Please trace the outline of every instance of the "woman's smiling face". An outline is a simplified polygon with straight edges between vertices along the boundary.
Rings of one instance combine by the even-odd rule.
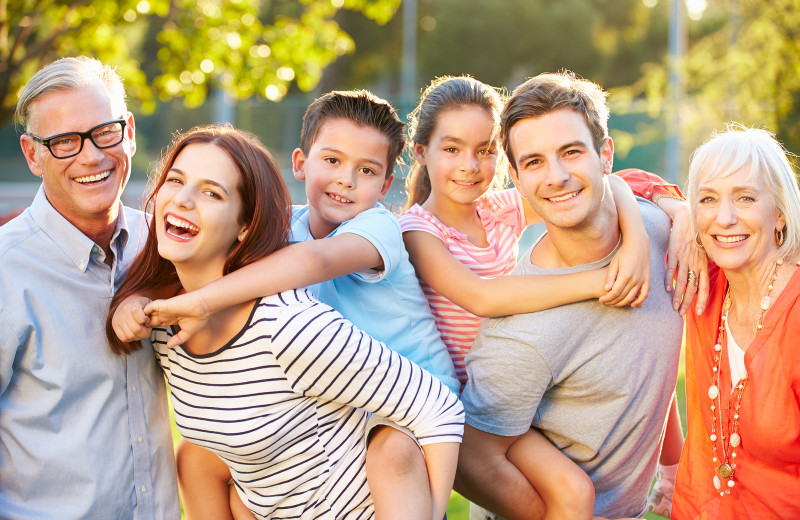
[[[784,228],[785,221],[760,175],[751,172],[748,166],[726,176],[714,176],[709,168],[700,173],[698,185],[696,221],[700,239],[710,259],[727,272],[751,272],[765,262],[771,262],[777,249],[775,238],[776,230]]]
[[[177,156],[156,196],[155,203],[155,221],[159,255],[175,264],[178,274],[195,273],[203,275],[205,283],[222,276],[225,263],[232,247],[246,227],[240,222],[242,204],[239,192],[240,175],[234,162],[224,150],[212,143],[197,143],[186,146]]]

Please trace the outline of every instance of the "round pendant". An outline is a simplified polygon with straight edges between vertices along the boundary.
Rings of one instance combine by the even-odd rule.
[[[729,465],[725,463],[719,466],[718,471],[719,475],[724,478],[729,478],[733,475],[733,471]]]
[[[733,448],[738,447],[741,441],[741,439],[738,433],[732,433],[730,437],[730,444]]]

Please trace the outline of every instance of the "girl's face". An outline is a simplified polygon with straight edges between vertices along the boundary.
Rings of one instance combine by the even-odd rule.
[[[222,276],[225,262],[232,247],[246,229],[239,221],[242,204],[238,189],[240,176],[235,164],[225,151],[211,143],[194,143],[181,150],[167,174],[165,182],[158,190],[155,201],[155,223],[159,254],[174,264],[179,275],[191,273],[195,276],[199,275],[198,284],[204,284]],[[182,278],[184,285],[188,282]]]
[[[414,144],[414,152],[416,160],[427,168],[431,183],[431,198],[442,198],[463,204],[472,204],[488,190],[494,178],[498,161],[495,122],[491,115],[483,108],[476,106],[467,106],[448,109],[440,112],[428,145]]]

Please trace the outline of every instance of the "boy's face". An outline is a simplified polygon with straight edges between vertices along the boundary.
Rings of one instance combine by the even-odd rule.
[[[512,170],[515,183],[534,209],[546,223],[565,229],[579,229],[588,226],[598,213],[605,195],[605,185],[604,174],[610,173],[613,163],[613,144],[609,137],[603,145],[599,154],[594,147],[590,130],[582,114],[570,109],[561,109],[541,116],[521,120],[512,127],[509,133],[509,142],[516,161]]]
[[[376,203],[384,199],[393,179],[393,175],[387,178],[389,142],[388,138],[378,130],[367,126],[359,126],[347,119],[339,118],[324,121],[314,142],[311,146],[307,156],[298,148],[292,155],[294,176],[299,180],[304,180],[308,201],[311,233],[316,239],[326,236],[344,222],[353,218],[360,213],[375,206]]]

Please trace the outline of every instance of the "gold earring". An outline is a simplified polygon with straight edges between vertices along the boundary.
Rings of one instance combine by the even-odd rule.
[[[783,229],[779,229],[781,230],[776,230],[776,243],[778,247],[782,246],[784,242],[785,238]]]
[[[240,233],[237,237],[238,241],[242,243],[245,238],[247,233],[247,231],[245,230],[241,232]]]
[[[695,248],[696,247],[701,250],[705,249],[699,237],[699,232],[697,232],[694,241]]]

